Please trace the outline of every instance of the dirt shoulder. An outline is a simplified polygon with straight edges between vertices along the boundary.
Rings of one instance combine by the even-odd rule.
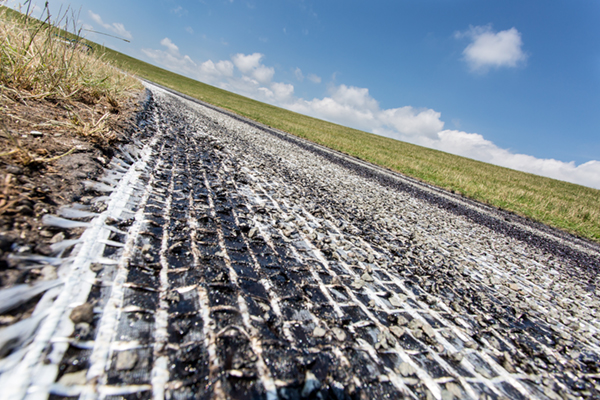
[[[92,198],[85,193],[84,181],[98,178],[120,144],[126,143],[135,128],[135,117],[141,103],[145,98],[145,93],[141,91],[131,95],[119,104],[104,98],[85,97],[70,101],[47,99],[42,100],[15,98],[11,100],[7,98],[0,103],[0,225],[0,288],[42,279],[43,268],[20,269],[11,264],[8,254],[15,253],[50,255],[50,244],[66,239],[67,232],[43,226],[41,220],[43,215],[55,212],[62,205],[74,203],[85,203]],[[0,321],[1,326],[15,321]],[[24,310],[18,310],[13,317],[18,319],[18,313]]]

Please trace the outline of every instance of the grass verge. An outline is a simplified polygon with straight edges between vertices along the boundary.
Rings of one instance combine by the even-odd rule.
[[[316,119],[263,103],[220,89],[168,71],[109,49],[98,47],[99,51],[122,68],[133,72],[142,77],[196,98],[226,109],[260,122],[356,157],[455,192],[490,205],[512,212],[591,240],[600,243],[600,190],[513,170],[379,136]]]
[[[64,121],[54,123],[74,130],[81,136],[89,137],[92,141],[109,142],[116,136],[110,129],[111,114],[117,114],[120,103],[131,96],[131,92],[143,90],[141,84],[135,79],[119,71],[108,63],[101,55],[94,53],[90,47],[82,43],[76,24],[77,17],[67,9],[53,19],[47,3],[42,13],[45,17],[43,21],[30,17],[29,12],[21,13],[5,7],[0,7],[0,103],[6,113],[0,122],[0,133],[4,140],[0,157],[12,157],[14,161],[24,165],[31,163],[50,162],[56,160],[56,156],[44,158],[32,153],[20,143],[19,135],[12,132],[9,126],[10,113],[9,109],[15,104],[29,105],[42,101],[61,104],[68,109],[70,118]],[[81,107],[69,107],[75,103],[91,106],[103,102],[108,105],[106,112],[99,116],[80,111]],[[58,26],[69,27],[74,33],[69,33]]]

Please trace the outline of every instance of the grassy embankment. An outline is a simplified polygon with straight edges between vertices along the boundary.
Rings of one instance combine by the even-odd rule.
[[[99,96],[115,97],[132,85],[101,62],[107,60],[142,77],[273,127],[277,128],[362,159],[459,193],[470,198],[516,213],[600,243],[600,191],[585,187],[504,168],[371,134],[305,116],[243,97],[187,78],[92,43],[100,57],[89,60],[81,52],[52,40],[53,31],[29,24],[23,33],[18,33],[13,41],[25,44],[16,52],[4,41],[2,45],[2,90],[4,95],[11,90],[6,87],[20,88],[32,96],[71,96],[79,91],[87,91]],[[47,68],[47,61],[56,58],[60,61],[55,67]],[[13,62],[15,52],[23,57],[21,62]],[[40,40],[40,45],[33,45],[29,38]],[[74,60],[81,57],[82,61],[76,64]]]
[[[81,38],[74,22],[78,19],[67,9],[55,18],[50,14],[46,4],[43,13],[45,20],[41,21],[0,5],[0,105],[3,111],[0,117],[0,134],[2,141],[0,156],[6,162],[14,162],[24,165],[54,161],[57,157],[40,157],[20,145],[18,135],[11,133],[4,118],[27,122],[29,115],[12,115],[10,111],[16,103],[32,108],[45,102],[60,104],[70,116],[70,121],[48,121],[48,123],[70,128],[81,136],[94,140],[110,142],[109,120],[114,117],[109,111],[94,120],[77,111],[90,105],[104,102],[115,108],[134,92],[144,89],[139,81],[123,73],[109,64],[104,56],[77,42]],[[77,34],[67,33],[58,26],[68,27]]]

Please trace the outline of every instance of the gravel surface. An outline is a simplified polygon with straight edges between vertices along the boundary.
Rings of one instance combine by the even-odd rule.
[[[90,190],[103,195],[94,206],[77,205],[62,220],[46,218],[46,223],[74,230],[64,221],[88,225],[79,243],[64,243],[57,274],[37,291],[46,292],[29,320],[31,333],[11,343],[5,331],[0,331],[0,347],[6,357],[0,363],[0,385],[12,388],[0,397],[19,399],[45,397],[176,399],[199,398],[271,399],[520,398],[560,399],[600,397],[600,369],[597,273],[600,263],[598,246],[479,204],[189,100],[148,84],[151,94],[140,119],[137,147],[124,148],[103,183],[89,183]]]

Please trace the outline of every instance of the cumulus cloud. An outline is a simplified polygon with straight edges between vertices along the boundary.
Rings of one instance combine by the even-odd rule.
[[[463,53],[464,59],[467,63],[472,71],[476,72],[485,73],[491,68],[495,68],[506,67],[513,68],[523,64],[526,60],[527,56],[522,48],[523,44],[521,37],[521,33],[514,27],[510,29],[498,32],[493,31],[491,25],[471,27],[467,32],[459,32],[454,35],[458,38],[467,37],[471,39],[471,43],[464,49]]]
[[[600,189],[600,161],[593,160],[580,165],[553,159],[542,159],[501,148],[481,135],[457,130],[444,129],[441,113],[432,109],[407,106],[396,108],[382,108],[377,100],[371,96],[368,89],[345,85],[331,86],[327,96],[306,100],[295,96],[293,84],[273,81],[275,70],[262,64],[263,54],[235,54],[230,60],[206,61],[198,65],[187,56],[181,56],[177,46],[166,38],[161,41],[166,50],[143,50],[146,55],[161,65],[200,80],[249,97],[318,118],[400,140],[502,166]]]
[[[166,37],[160,41],[160,44],[166,48],[167,50],[142,48],[142,52],[155,63],[163,66],[170,70],[186,75],[194,76],[194,77],[199,78],[198,71],[198,65],[187,55],[181,55],[178,46]]]
[[[231,57],[236,67],[244,74],[248,74],[252,72],[252,71],[260,66],[260,61],[263,57],[263,54],[258,53],[254,53],[249,55],[246,55],[239,53]]]
[[[240,52],[232,57],[233,62],[238,69],[245,75],[249,76],[258,81],[259,83],[266,84],[270,82],[275,72],[273,67],[267,67],[260,62],[264,55],[259,53],[254,53],[249,55],[245,55]]]
[[[166,37],[160,41],[160,44],[166,47],[170,53],[175,55],[179,55],[179,48],[168,38]]]
[[[212,76],[217,77],[229,77],[233,76],[234,66],[232,62],[227,60],[218,61],[216,64],[211,59],[201,64],[200,69],[203,74]]]
[[[478,160],[518,170],[600,189],[600,161],[594,160],[578,165],[574,161],[568,162],[552,159],[541,159],[530,155],[518,154],[499,147],[479,134],[469,133],[453,130],[445,130],[438,133],[439,139],[431,147]]]
[[[430,138],[435,138],[439,131],[443,128],[444,124],[440,119],[441,113],[435,111],[431,109],[426,109],[418,110],[410,106],[405,106],[400,108],[382,110],[379,114],[379,119],[383,125],[392,128],[400,134],[408,136],[422,136]]]
[[[127,31],[122,23],[115,23],[109,24],[104,22],[100,16],[100,15],[96,14],[90,10],[89,14],[92,20],[104,28],[111,31],[117,35],[127,39],[132,39],[132,34],[128,31]]]

